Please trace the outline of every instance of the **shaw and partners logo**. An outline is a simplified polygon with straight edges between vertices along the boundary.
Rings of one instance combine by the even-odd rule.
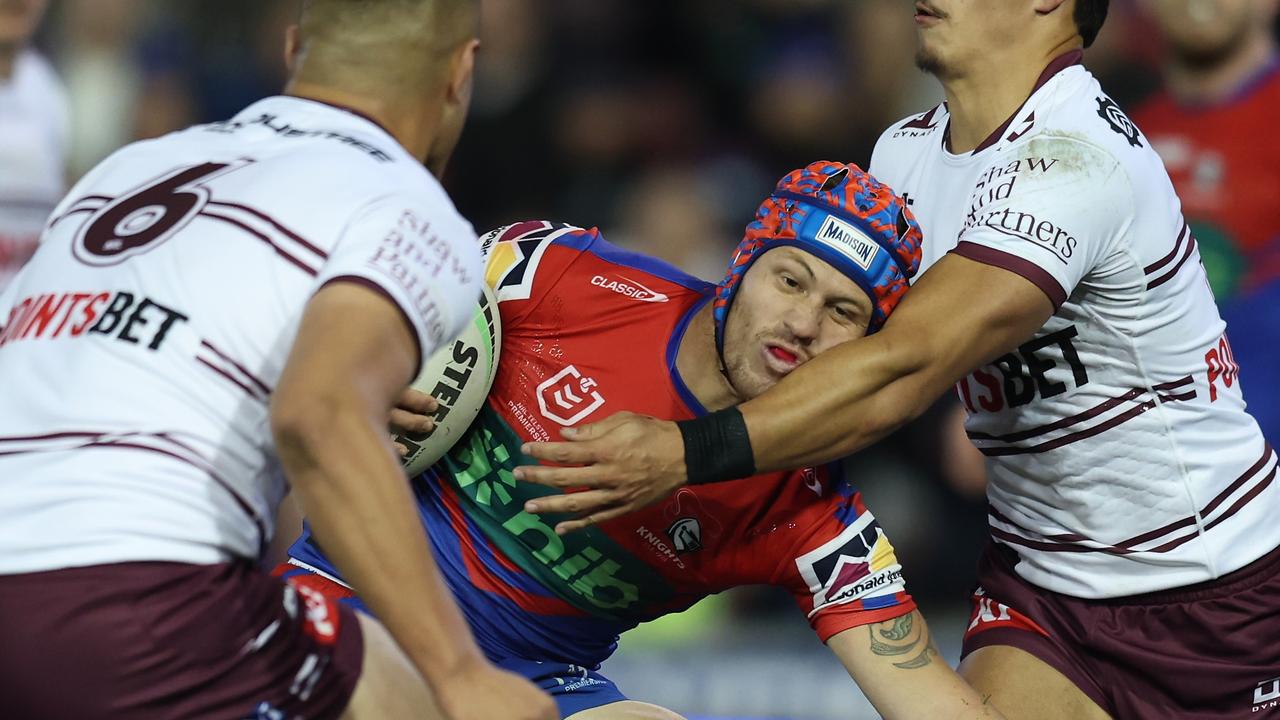
[[[1253,706],[1251,712],[1256,713],[1280,707],[1280,677],[1260,682],[1255,688],[1253,694]]]

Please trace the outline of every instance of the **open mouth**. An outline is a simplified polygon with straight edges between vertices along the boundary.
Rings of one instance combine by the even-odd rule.
[[[770,356],[789,369],[799,364],[800,359],[798,354],[778,345],[767,345],[767,351]]]

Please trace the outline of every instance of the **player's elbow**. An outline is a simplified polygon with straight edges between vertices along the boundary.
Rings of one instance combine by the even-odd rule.
[[[338,393],[290,391],[286,389],[273,397],[270,409],[270,427],[279,458],[286,471],[296,471],[314,466],[325,448],[332,445],[342,425],[342,419],[358,411],[352,402]]]

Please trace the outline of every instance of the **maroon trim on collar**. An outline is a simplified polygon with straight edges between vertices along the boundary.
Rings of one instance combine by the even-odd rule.
[[[323,105],[354,115],[371,123],[389,135],[394,136],[381,122],[363,112],[343,104],[328,101],[306,96],[294,95],[287,95],[287,97],[296,98]]]
[[[1077,48],[1058,56],[1049,63],[1039,77],[1027,99],[1061,71],[1073,66],[1083,64],[1083,50]],[[1000,126],[972,151],[973,155],[994,145],[999,141],[1026,104],[1026,99],[1017,110]]]

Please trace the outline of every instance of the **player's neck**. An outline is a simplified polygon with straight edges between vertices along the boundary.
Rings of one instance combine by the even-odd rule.
[[[702,406],[710,411],[727,408],[743,401],[720,371],[719,356],[715,348],[713,303],[707,302],[695,315],[684,334],[677,352],[676,367],[683,381]]]
[[[963,154],[975,150],[1022,106],[1034,90],[1043,72],[1053,60],[1072,50],[1078,41],[1073,38],[1063,42],[1048,52],[993,54],[985,56],[971,67],[939,78],[942,83],[950,117],[947,149],[954,154]]]
[[[285,90],[286,94],[351,109],[374,121],[395,138],[411,155],[425,162],[436,135],[438,125],[417,108],[391,101],[375,96],[352,92],[331,86],[294,79],[288,85]]]
[[[1183,61],[1173,56],[1166,67],[1166,83],[1170,93],[1180,102],[1199,105],[1216,103],[1226,99],[1238,91],[1270,63],[1275,62],[1278,50],[1275,42],[1269,32],[1254,32],[1239,48],[1212,65],[1202,65]]]

